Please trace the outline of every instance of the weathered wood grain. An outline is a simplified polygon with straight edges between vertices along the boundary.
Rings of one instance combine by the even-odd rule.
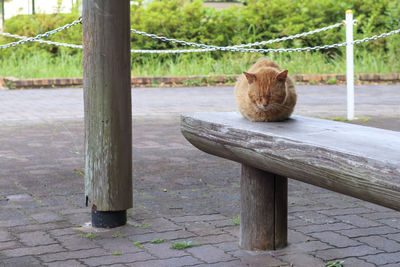
[[[240,248],[248,250],[272,250],[285,247],[287,242],[287,178],[263,171],[243,164],[241,174],[241,204],[240,227]]]
[[[182,115],[181,120],[181,130],[187,140],[200,149],[208,153],[232,160],[272,173],[301,181],[397,210],[400,210],[400,132],[379,129],[326,120],[296,116],[284,122],[268,123],[259,123],[249,122],[236,112],[226,113],[201,113]]]
[[[83,66],[84,88],[85,126],[85,193],[90,202],[95,205],[98,211],[118,211],[132,208],[132,140],[131,89],[130,85],[131,79],[130,52],[130,0],[111,1],[103,0],[84,0],[83,5]]]

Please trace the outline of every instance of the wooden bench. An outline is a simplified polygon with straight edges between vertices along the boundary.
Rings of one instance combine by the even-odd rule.
[[[400,211],[400,132],[391,131],[339,122],[298,116],[294,116],[285,122],[265,123],[254,123],[243,118],[238,112],[208,113],[185,114],[181,116],[181,130],[186,139],[199,149],[211,154],[242,163],[241,180],[241,230],[240,245],[243,249],[254,250],[267,250],[285,247],[287,243],[287,177],[354,197]]]

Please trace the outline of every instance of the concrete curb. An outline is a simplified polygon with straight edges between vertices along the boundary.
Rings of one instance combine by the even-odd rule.
[[[132,78],[132,87],[147,87],[170,86],[187,86],[210,85],[218,85],[233,84],[236,80],[238,75],[209,75],[205,76],[193,76],[171,77],[136,77]],[[11,77],[0,78],[0,89],[14,89],[37,88],[49,88],[66,87],[83,86],[83,78],[64,78],[34,79],[19,79]],[[346,75],[342,74],[295,74],[290,76],[299,84],[338,84],[346,82]],[[400,73],[391,73],[387,74],[356,74],[355,79],[356,83],[400,83]]]

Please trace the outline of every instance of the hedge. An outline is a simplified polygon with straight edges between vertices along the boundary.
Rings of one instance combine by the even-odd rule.
[[[337,23],[344,19],[346,9],[352,9],[358,22],[355,33],[355,39],[361,38],[389,31],[400,27],[400,8],[397,0],[345,0],[341,1],[333,0],[248,0],[246,6],[233,6],[227,9],[219,11],[203,6],[200,0],[187,1],[183,0],[159,0],[145,5],[140,1],[136,4],[131,6],[131,26],[138,30],[188,41],[223,46],[240,44],[271,39],[299,33]],[[6,20],[5,25],[6,32],[27,36],[32,36],[55,28],[71,22],[80,16],[76,13],[47,15],[43,14],[29,15],[19,15]],[[306,37],[269,46],[273,48],[282,47],[301,47],[344,42],[345,28],[341,27],[336,29]],[[163,49],[177,47],[177,45],[158,41],[132,34],[132,48],[143,49]],[[51,36],[50,40],[79,44],[82,42],[81,25],[75,27]],[[371,51],[395,50],[400,53],[399,42],[400,38],[395,35],[396,41],[389,42],[386,38],[361,46]],[[28,52],[39,49],[56,54],[62,49],[70,53],[77,53],[74,49],[62,48],[39,44],[33,44],[18,48]],[[9,42],[14,40],[7,38],[0,38],[1,43]]]

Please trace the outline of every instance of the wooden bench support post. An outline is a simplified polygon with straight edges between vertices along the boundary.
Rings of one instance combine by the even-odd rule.
[[[287,241],[287,178],[257,169],[242,163],[241,180],[241,202],[240,229],[241,233],[240,242],[240,248],[248,250],[272,250],[286,247]]]

